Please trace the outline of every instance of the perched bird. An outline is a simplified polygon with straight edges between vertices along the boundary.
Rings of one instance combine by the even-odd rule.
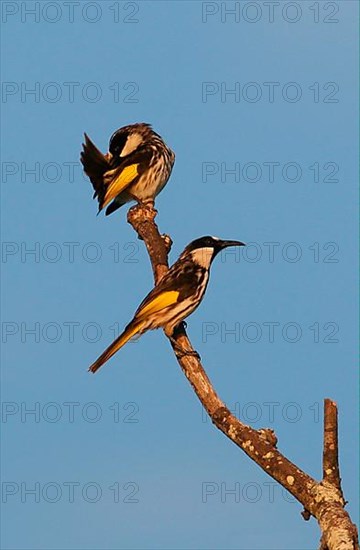
[[[154,132],[149,124],[143,123],[137,123],[120,128],[111,136],[109,144],[109,152],[105,155],[101,153],[86,134],[80,158],[85,172],[90,179],[94,189],[94,198],[97,197],[99,204],[99,212],[107,206],[106,215],[110,214],[126,203],[134,200],[140,203],[152,203],[166,184],[170,176],[175,159],[175,155],[158,134]]]
[[[175,328],[198,307],[202,300],[208,283],[210,267],[215,256],[223,249],[230,246],[245,246],[242,242],[231,240],[221,240],[217,237],[205,236],[192,241],[187,246],[178,259],[160,281],[146,297],[138,308],[133,318],[124,330],[90,367],[89,371],[94,373],[123,346],[128,340],[136,335],[140,335],[148,330],[163,328],[168,337],[173,338]]]

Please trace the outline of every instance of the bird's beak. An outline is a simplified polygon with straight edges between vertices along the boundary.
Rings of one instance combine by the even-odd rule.
[[[225,240],[220,243],[221,249],[232,246],[245,246],[245,243],[239,241],[231,240]]]

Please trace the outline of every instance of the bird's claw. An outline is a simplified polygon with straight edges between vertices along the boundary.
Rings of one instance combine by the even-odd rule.
[[[201,357],[197,351],[193,350],[185,350],[181,348],[177,352],[176,350],[176,355],[180,358],[187,356],[195,357],[198,361],[201,361]]]
[[[171,342],[172,342],[175,353],[178,358],[181,358],[185,356],[190,356],[195,357],[198,361],[199,359],[200,362],[201,358],[198,352],[194,350],[187,350],[180,346],[174,338],[170,337]]]

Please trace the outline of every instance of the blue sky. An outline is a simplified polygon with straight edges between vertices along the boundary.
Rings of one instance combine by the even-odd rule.
[[[173,237],[172,262],[190,240],[207,233],[248,243],[239,256],[227,254],[217,258],[204,302],[188,321],[188,332],[220,397],[248,424],[276,429],[281,451],[317,480],[321,475],[323,397],[331,397],[339,406],[341,476],[350,514],[357,518],[358,389],[357,360],[357,225],[358,77],[357,73],[358,9],[357,2],[280,2],[272,11],[266,2],[136,2],[2,2],[3,51],[2,256],[3,279],[2,456],[2,546],[7,549],[211,549],[292,550],[316,548],[319,536],[316,521],[303,522],[300,507],[205,419],[195,396],[181,372],[161,331],[153,332],[126,346],[94,377],[86,369],[130,319],[139,302],[152,286],[152,275],[145,249],[126,222],[126,208],[109,217],[97,216],[90,183],[82,175],[78,160],[84,130],[104,152],[113,130],[139,120],[151,123],[177,154],[172,177],[157,201],[159,228]]]

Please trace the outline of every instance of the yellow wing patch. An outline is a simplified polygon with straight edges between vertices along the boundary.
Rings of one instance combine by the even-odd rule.
[[[157,312],[167,307],[176,303],[179,295],[179,291],[165,291],[157,296],[142,308],[139,312],[136,317],[138,318],[142,318],[147,315]]]
[[[107,206],[116,196],[120,193],[135,179],[138,174],[138,169],[139,163],[133,164],[124,168],[116,178],[111,183],[107,189],[104,200],[103,207]]]

